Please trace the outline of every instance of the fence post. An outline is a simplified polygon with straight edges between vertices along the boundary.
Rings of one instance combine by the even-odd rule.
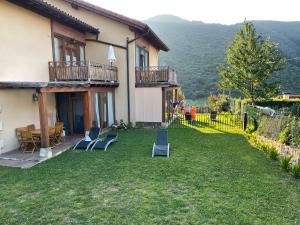
[[[247,112],[243,113],[243,130],[245,131],[246,130],[248,121],[247,120],[247,113],[245,113]]]

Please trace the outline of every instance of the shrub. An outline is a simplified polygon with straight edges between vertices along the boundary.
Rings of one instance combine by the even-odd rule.
[[[263,136],[270,138],[274,140],[279,140],[280,134],[283,129],[287,126],[288,121],[288,117],[286,116],[272,117],[264,115],[263,114],[260,118],[260,121],[258,129],[257,128],[257,133]]]
[[[266,153],[268,153],[269,149],[269,146],[265,143],[260,143],[260,146],[259,146],[261,150],[262,150]]]
[[[230,106],[226,96],[224,95],[209,95],[208,98],[208,104],[209,108],[213,111],[222,112],[229,112],[230,110]]]
[[[249,124],[246,129],[245,132],[249,134],[253,133],[255,130],[255,126],[253,124]]]
[[[284,156],[280,158],[280,164],[281,168],[287,171],[288,171],[291,158],[293,157],[290,156]]]
[[[274,109],[289,108],[296,104],[299,104],[300,101],[298,100],[277,100],[271,99],[273,100],[267,100],[257,101],[256,100],[255,105],[257,105],[265,107],[270,107]]]
[[[290,125],[290,132],[291,144],[298,147],[300,146],[300,122],[298,118],[297,117],[293,117],[290,122],[289,127]]]
[[[288,145],[290,141],[288,140],[290,139],[289,136],[290,136],[289,127],[287,127],[281,131],[279,138],[280,143],[285,144],[287,144]]]
[[[272,147],[268,149],[268,154],[271,159],[276,160],[279,154],[276,148],[274,147]]]
[[[300,117],[300,103],[296,103],[298,104],[294,104],[294,105],[290,107],[290,114],[291,116]]]
[[[300,177],[300,165],[297,165],[295,164],[291,166],[291,173],[293,177],[298,178]]]

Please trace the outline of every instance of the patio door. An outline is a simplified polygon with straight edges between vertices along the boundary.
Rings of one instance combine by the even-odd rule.
[[[97,125],[100,128],[104,129],[110,127],[114,122],[114,96],[113,92],[109,91],[107,92],[95,92],[94,91],[92,100],[93,110],[93,124]]]
[[[69,120],[70,122],[71,134],[83,134],[84,132],[84,117],[83,102],[83,98],[82,96],[78,96],[74,97],[70,96],[69,99],[69,114],[70,118]]]
[[[99,106],[100,116],[101,128],[107,128],[108,126],[108,110],[107,106],[108,108],[107,99],[107,94],[106,92],[102,92],[100,93],[99,94]]]

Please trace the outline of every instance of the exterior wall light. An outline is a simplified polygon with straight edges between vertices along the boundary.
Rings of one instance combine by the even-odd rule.
[[[38,101],[38,95],[35,91],[35,93],[33,93],[32,98],[33,101],[36,102]]]

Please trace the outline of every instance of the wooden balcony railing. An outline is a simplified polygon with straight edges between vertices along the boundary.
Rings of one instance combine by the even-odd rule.
[[[50,81],[88,81],[111,82],[118,82],[118,71],[117,67],[96,63],[92,63],[88,61],[81,61],[73,62],[60,61],[56,62],[49,62],[49,71]]]
[[[135,73],[136,75],[136,84],[157,84],[166,83],[173,84],[177,84],[177,79],[175,70],[167,66],[157,66],[153,67],[136,67]]]

